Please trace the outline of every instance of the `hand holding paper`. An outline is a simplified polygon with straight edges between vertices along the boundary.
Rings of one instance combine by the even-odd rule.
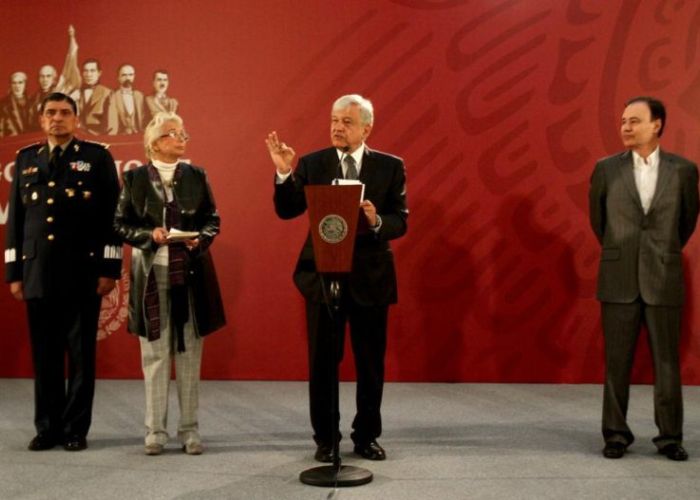
[[[198,238],[199,233],[195,231],[182,231],[172,227],[168,233],[166,238],[168,242],[176,242]]]

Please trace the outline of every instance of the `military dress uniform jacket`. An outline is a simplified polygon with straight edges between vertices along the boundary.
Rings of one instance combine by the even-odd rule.
[[[591,181],[589,195],[590,223],[602,247],[598,278],[597,297],[601,302],[618,303],[632,303],[640,297],[647,304],[658,306],[682,306],[684,299],[684,285],[681,252],[695,229],[699,206],[698,193],[698,171],[695,164],[682,157],[661,150],[655,191],[648,213],[644,213],[634,178],[632,153],[628,151],[600,160],[596,165]]]
[[[112,222],[119,191],[118,177],[113,159],[104,145],[74,138],[64,151],[53,169],[49,168],[49,146],[45,143],[31,145],[20,150],[16,159],[14,176],[11,189],[4,258],[6,283],[22,281],[25,299],[44,298],[96,287],[98,277],[120,278],[122,250],[119,238],[112,229]]]
[[[407,230],[406,176],[403,161],[398,157],[370,149],[366,145],[359,179],[365,186],[365,198],[373,203],[383,223],[377,233],[369,231],[356,235],[352,269],[348,279],[348,289],[354,300],[362,306],[384,306],[398,302],[397,285],[393,254],[389,241],[403,236]],[[339,161],[336,148],[328,148],[302,157],[295,171],[281,184],[275,184],[274,203],[279,218],[288,219],[301,215],[307,208],[304,192],[304,185],[329,185],[338,175]],[[306,299],[315,302],[324,302],[324,295],[314,261],[312,241],[309,234],[302,248],[294,273],[294,281],[298,289]]]
[[[224,326],[226,322],[219,288],[212,257],[208,249],[220,228],[220,219],[204,169],[180,162],[175,175],[173,187],[174,198],[180,213],[180,230],[199,232],[199,246],[191,252],[187,278],[193,300],[194,325],[198,336],[204,336]],[[151,271],[158,246],[152,241],[152,230],[157,227],[165,227],[163,189],[160,180],[153,181],[149,178],[148,164],[126,172],[123,179],[124,183],[115,215],[114,226],[118,234],[133,247],[131,262],[128,331],[141,336],[147,336],[144,300],[148,276]]]

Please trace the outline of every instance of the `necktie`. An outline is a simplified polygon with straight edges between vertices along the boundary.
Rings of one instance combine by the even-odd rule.
[[[51,152],[50,154],[49,161],[49,167],[50,171],[54,171],[57,169],[58,165],[58,161],[60,157],[62,150],[60,146],[55,146]]]
[[[349,155],[345,157],[344,162],[346,164],[346,168],[345,179],[354,180],[358,180],[358,174],[355,161],[352,156]]]

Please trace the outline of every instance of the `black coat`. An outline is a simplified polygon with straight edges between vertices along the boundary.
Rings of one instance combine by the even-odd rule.
[[[349,291],[357,303],[366,306],[379,306],[397,303],[397,286],[393,255],[388,241],[403,236],[407,229],[406,178],[404,165],[401,158],[365,148],[359,179],[365,186],[364,198],[373,202],[383,223],[377,233],[369,231],[358,235],[355,242],[352,271],[348,278]],[[275,185],[274,203],[277,214],[284,219],[296,217],[307,209],[303,186],[312,184],[330,185],[332,180],[338,176],[338,156],[336,148],[328,148],[302,157],[294,173],[287,178],[284,183]],[[314,260],[312,243],[309,235],[303,247],[293,275],[296,286],[308,301],[323,302],[323,293]]]
[[[11,192],[6,235],[5,268],[7,282],[23,281],[24,298],[29,299],[69,294],[91,288],[96,289],[98,277],[120,278],[122,252],[120,238],[113,232],[112,223],[119,187],[114,161],[104,145],[74,138],[65,149],[53,171],[49,167],[49,146],[45,143],[38,143],[22,149],[18,152]]]
[[[200,245],[190,253],[191,257],[187,277],[194,303],[194,324],[198,335],[204,336],[224,326],[226,322],[219,288],[212,257],[208,250],[220,228],[220,219],[204,169],[184,163],[179,163],[173,190],[175,200],[180,211],[180,230],[199,232]],[[124,184],[117,207],[114,222],[115,231],[133,247],[130,274],[131,279],[128,330],[141,336],[147,336],[147,326],[145,321],[144,300],[147,281],[158,246],[152,240],[153,228],[165,226],[163,219],[164,208],[163,191],[160,181],[151,181],[148,172],[148,164],[124,173]]]

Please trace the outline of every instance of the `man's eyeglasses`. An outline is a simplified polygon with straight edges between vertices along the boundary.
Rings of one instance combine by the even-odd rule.
[[[159,137],[161,138],[170,137],[174,139],[178,139],[183,141],[184,142],[190,141],[190,137],[185,131],[179,132],[175,130],[171,130],[164,134]]]

